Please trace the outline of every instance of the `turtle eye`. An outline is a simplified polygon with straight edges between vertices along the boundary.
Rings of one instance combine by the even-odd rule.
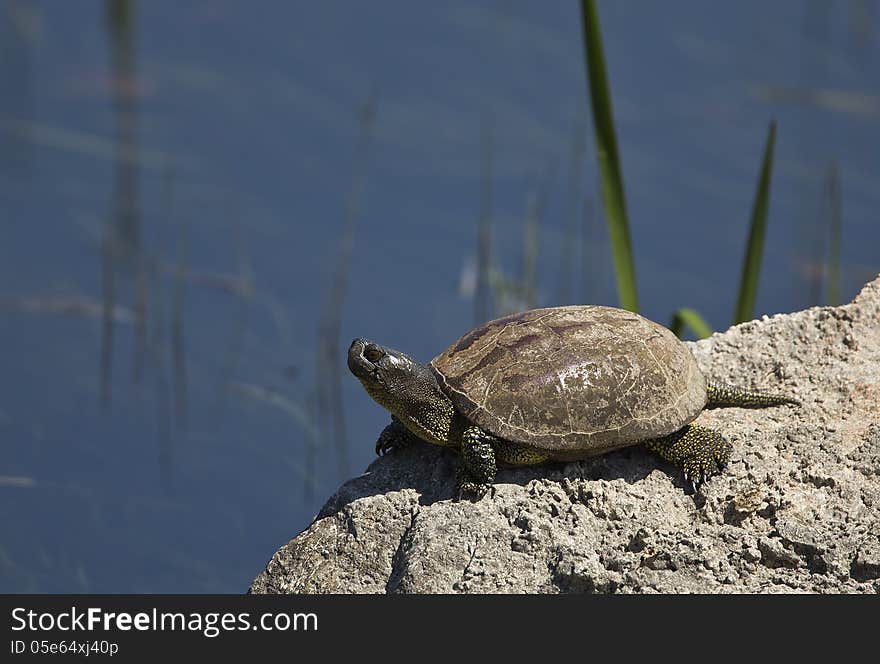
[[[369,362],[376,363],[383,357],[384,353],[378,348],[374,346],[368,346],[364,351],[364,356]]]

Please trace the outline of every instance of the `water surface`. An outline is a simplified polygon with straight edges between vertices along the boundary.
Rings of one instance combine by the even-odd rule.
[[[366,468],[386,417],[351,376],[334,374],[352,337],[368,336],[428,360],[485,315],[522,304],[617,303],[601,214],[577,3],[380,1],[371,3],[117,2],[54,3],[6,0],[0,4],[0,440],[0,589],[6,592],[241,592],[276,549],[302,529],[343,479]],[[770,216],[756,316],[827,303],[834,209],[841,209],[838,299],[848,300],[879,271],[880,94],[877,2],[702,3],[695,1],[599,3],[644,315],[665,323],[677,307],[694,306],[718,330],[730,325],[763,143],[772,117],[779,124]],[[493,292],[480,304],[476,287],[478,220],[490,218],[494,284],[522,277],[526,220],[538,201],[543,211],[537,235],[534,294]]]

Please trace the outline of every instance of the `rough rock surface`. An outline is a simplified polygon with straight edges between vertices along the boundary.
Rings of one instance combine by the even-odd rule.
[[[699,364],[709,378],[779,391],[799,397],[804,405],[755,410],[728,408],[705,411],[696,421],[722,430],[735,447],[733,460],[723,474],[710,480],[697,495],[689,495],[677,470],[639,448],[629,448],[584,462],[499,470],[496,494],[475,503],[453,501],[455,457],[446,450],[424,444],[378,459],[361,476],[347,482],[330,499],[310,526],[278,551],[250,587],[253,593],[331,593],[778,592],[880,592],[880,278],[867,285],[852,304],[834,308],[819,307],[742,324],[690,346]]]

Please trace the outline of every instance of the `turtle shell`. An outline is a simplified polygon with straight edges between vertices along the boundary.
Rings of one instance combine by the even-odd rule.
[[[598,453],[674,432],[694,419],[707,403],[706,381],[688,348],[670,330],[637,314],[617,308],[601,306],[570,306],[532,310],[494,320],[472,330],[429,363],[443,390],[451,398],[458,412],[475,424],[497,436],[544,450]]]

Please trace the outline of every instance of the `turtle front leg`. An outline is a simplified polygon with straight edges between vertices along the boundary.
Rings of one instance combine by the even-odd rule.
[[[718,431],[699,425],[690,424],[669,435],[647,441],[642,445],[684,471],[685,481],[690,483],[695,492],[699,484],[720,471],[731,458],[732,446]]]
[[[496,457],[493,445],[497,438],[476,426],[467,426],[461,434],[461,464],[459,468],[457,479],[457,496],[470,495],[477,501],[491,490],[496,474]]]
[[[376,454],[380,456],[408,446],[419,439],[396,418],[392,416],[392,422],[384,428],[377,440],[375,447]]]

